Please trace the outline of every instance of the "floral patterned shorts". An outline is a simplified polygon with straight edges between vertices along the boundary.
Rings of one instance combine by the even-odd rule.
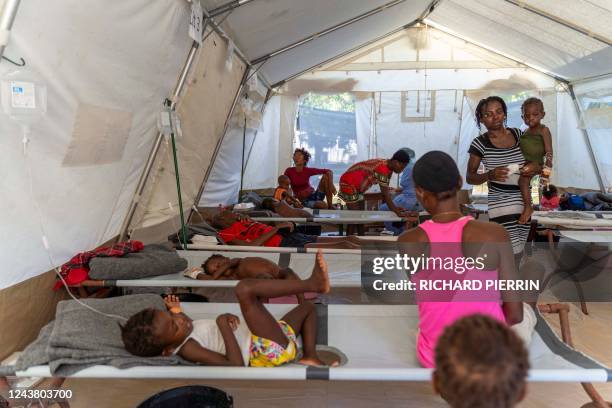
[[[286,348],[271,340],[254,335],[252,335],[250,350],[250,366],[255,367],[270,367],[279,366],[290,362],[294,360],[297,354],[297,339],[293,329],[290,325],[283,321],[278,321],[279,325],[289,342]]]

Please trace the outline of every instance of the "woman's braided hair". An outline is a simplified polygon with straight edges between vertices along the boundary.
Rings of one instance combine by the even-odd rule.
[[[505,116],[504,123],[505,126],[507,122],[507,106],[505,102],[501,97],[497,96],[490,96],[480,100],[476,108],[475,115],[476,120],[478,128],[480,129],[481,121],[482,121],[483,109],[491,102],[499,102],[502,107]]]
[[[437,342],[435,359],[436,367],[435,373],[438,389],[442,397],[454,408],[513,408],[519,401],[525,388],[525,382],[529,366],[528,355],[522,340],[507,326],[489,317],[482,315],[472,315],[459,320],[447,328]]]

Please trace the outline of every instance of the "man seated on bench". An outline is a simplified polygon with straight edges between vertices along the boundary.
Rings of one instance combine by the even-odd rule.
[[[285,247],[310,248],[324,248],[357,249],[361,248],[359,239],[355,237],[321,237],[299,233],[294,231],[295,224],[288,222],[277,223],[273,226],[253,221],[247,216],[227,211],[223,211],[212,218],[212,225],[219,230],[218,236],[229,245],[250,246]]]

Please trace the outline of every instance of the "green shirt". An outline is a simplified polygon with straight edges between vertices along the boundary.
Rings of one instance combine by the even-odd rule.
[[[538,133],[535,134],[531,133],[527,130],[522,134],[520,141],[520,147],[526,161],[529,162],[533,162],[543,166],[544,163],[545,147],[542,135]]]

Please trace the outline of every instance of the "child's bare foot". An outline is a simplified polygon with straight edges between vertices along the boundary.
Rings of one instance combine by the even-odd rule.
[[[524,206],[524,209],[521,215],[520,216],[519,221],[518,219],[519,224],[526,224],[529,220],[534,211],[532,207],[530,206]]]
[[[328,363],[322,360],[316,355],[314,356],[302,357],[299,361],[299,363],[310,366],[323,366],[336,367],[340,364],[338,360],[334,360]]]
[[[330,290],[330,285],[328,271],[328,266],[324,258],[321,250],[320,249],[317,251],[315,264],[311,275],[309,279],[316,284],[316,291],[319,293],[328,293]]]
[[[299,360],[299,363],[310,366],[325,366],[325,363],[317,357],[304,357]]]

